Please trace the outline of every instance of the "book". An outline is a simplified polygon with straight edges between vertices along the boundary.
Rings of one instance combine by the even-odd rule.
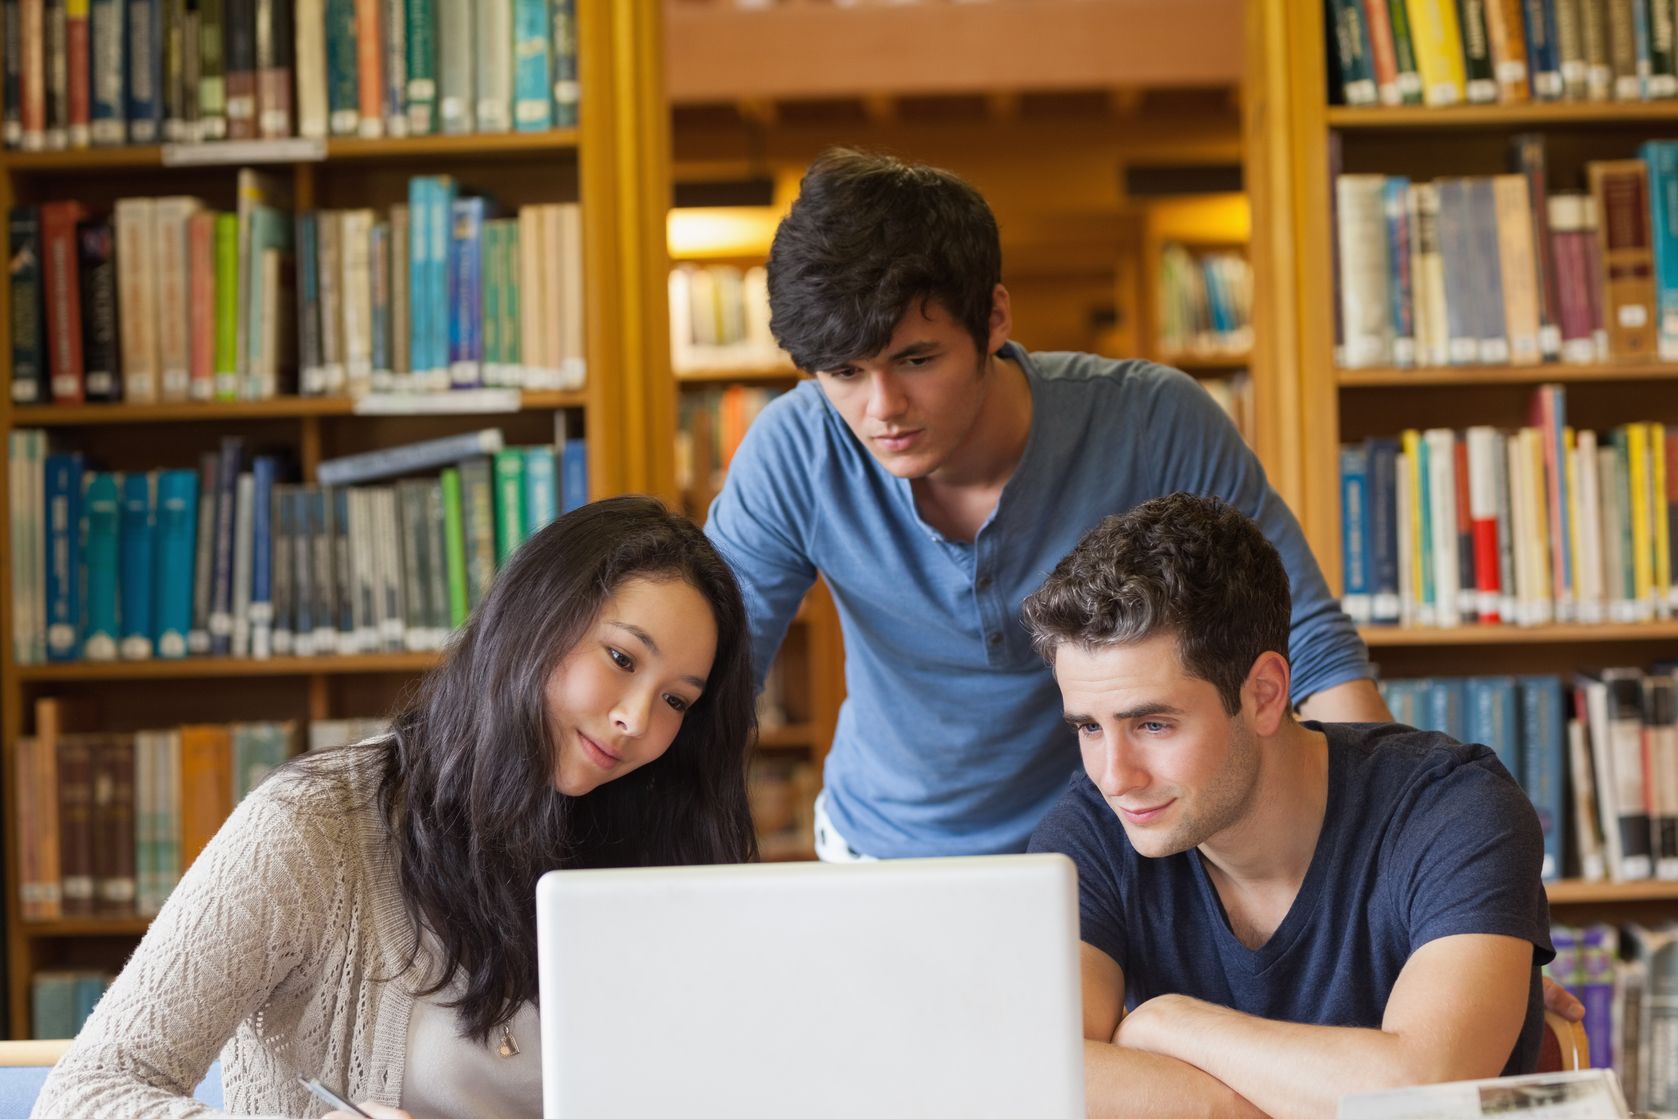
[[[458,462],[476,455],[492,455],[504,448],[501,429],[491,428],[321,461],[316,471],[316,479],[322,486],[339,486],[357,484],[395,477]]]

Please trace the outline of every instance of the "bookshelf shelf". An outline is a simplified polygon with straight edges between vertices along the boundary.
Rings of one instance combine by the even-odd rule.
[[[266,659],[215,657],[117,662],[73,662],[20,666],[17,670],[19,681],[27,683],[99,682],[129,680],[178,680],[280,676],[300,676],[422,672],[437,664],[438,654],[431,652],[377,654],[353,654],[330,657],[274,657]]]
[[[146,932],[151,919],[132,917],[91,917],[76,919],[64,919],[46,922],[23,922],[20,926],[24,936],[31,939],[50,940],[69,938],[90,938],[107,937],[138,938]]]
[[[1330,106],[1325,113],[1328,127],[1345,131],[1363,130],[1422,131],[1461,129],[1520,129],[1532,127],[1605,126],[1642,130],[1652,124],[1678,122],[1678,100],[1647,102],[1607,102],[1545,103],[1521,105],[1465,105],[1447,108],[1409,107],[1405,108]]]
[[[1369,648],[1482,645],[1491,646],[1547,644],[1560,645],[1636,641],[1665,642],[1678,641],[1678,621],[1626,624],[1522,626],[1475,624],[1449,628],[1360,627],[1360,633]]]
[[[1412,369],[1388,368],[1337,371],[1337,381],[1343,389],[1401,387],[1470,387],[1513,384],[1616,382],[1678,380],[1678,365],[1663,363],[1628,363],[1621,364],[1501,366]]]
[[[1156,360],[1160,364],[1175,368],[1186,373],[1221,372],[1244,368],[1251,363],[1252,357],[1250,351],[1227,353],[1192,354],[1182,353],[1162,353]]]
[[[679,385],[711,386],[719,384],[740,383],[779,383],[795,381],[804,376],[800,371],[789,365],[783,366],[678,370],[675,379]]]
[[[800,750],[813,747],[819,737],[817,729],[812,723],[793,723],[768,731],[760,731],[756,740],[756,746],[761,749],[795,749]]]
[[[1670,901],[1678,900],[1678,882],[1652,880],[1616,883],[1569,880],[1549,883],[1547,889],[1550,904],[1608,904],[1625,902]]]
[[[579,148],[578,130],[569,128],[537,132],[483,133],[459,135],[434,135],[378,139],[345,138],[325,141],[324,162],[367,162],[457,158],[470,159],[548,155],[575,151]],[[189,171],[224,164],[214,158],[167,164],[162,146],[146,145],[39,152],[8,151],[0,154],[0,169],[13,175],[46,174],[134,169],[174,169]],[[263,162],[260,144],[229,145],[226,165]],[[284,155],[278,163],[320,162],[311,156]],[[276,141],[291,147],[274,149],[278,152],[301,150],[295,141]],[[209,155],[213,145],[204,145],[202,154]]]
[[[348,416],[358,414],[355,400],[349,397],[286,397],[254,401],[149,404],[42,405],[13,408],[11,416],[14,427],[66,427],[169,423],[211,423],[234,420]],[[538,411],[587,406],[587,392],[533,391],[520,394],[519,410]],[[425,401],[411,413],[392,411],[369,413],[383,416],[407,414],[432,415],[493,414],[500,410],[485,411],[477,408],[463,408],[458,411],[436,408],[433,401]]]

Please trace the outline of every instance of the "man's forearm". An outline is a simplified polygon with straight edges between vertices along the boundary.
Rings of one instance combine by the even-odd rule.
[[[1173,1058],[1098,1041],[1085,1040],[1086,1112],[1089,1119],[1132,1119],[1217,1117],[1224,1119],[1263,1119],[1261,1113],[1225,1084],[1197,1068]]]
[[[1150,1053],[1194,1066],[1269,1115],[1333,1119],[1342,1094],[1452,1078],[1452,1070],[1413,1067],[1412,1051],[1399,1036],[1382,1030],[1316,1026],[1268,1020],[1181,996],[1168,996],[1157,1008],[1144,1003],[1117,1035],[1121,1047]]]
[[[1309,696],[1298,708],[1302,717],[1323,722],[1376,723],[1388,723],[1393,721],[1393,717],[1373,680],[1362,678],[1335,685]]]

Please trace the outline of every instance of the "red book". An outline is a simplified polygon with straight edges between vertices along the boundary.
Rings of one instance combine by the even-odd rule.
[[[48,340],[48,365],[54,402],[78,404],[85,401],[80,288],[76,223],[86,216],[84,208],[75,201],[58,201],[41,205],[43,268]]]
[[[1380,102],[1386,105],[1397,105],[1402,102],[1395,45],[1387,0],[1364,0],[1364,14],[1371,46],[1371,56]]]
[[[1472,546],[1478,618],[1481,622],[1498,623],[1502,621],[1500,605],[1501,591],[1499,539],[1497,520],[1497,459],[1504,454],[1497,432],[1491,426],[1469,427],[1466,436],[1466,454],[1469,494],[1468,505],[1472,528]]]

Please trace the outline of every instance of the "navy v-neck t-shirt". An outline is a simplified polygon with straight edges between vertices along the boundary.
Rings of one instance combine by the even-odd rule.
[[[1030,850],[1064,852],[1078,869],[1082,939],[1114,959],[1124,972],[1127,1009],[1160,994],[1179,993],[1269,1019],[1319,1025],[1379,1028],[1397,976],[1413,953],[1431,940],[1458,934],[1498,934],[1527,940],[1535,947],[1526,1022],[1504,1073],[1533,1071],[1537,1056],[1543,1012],[1538,968],[1552,958],[1547,901],[1540,875],[1543,836],[1530,801],[1488,748],[1397,725],[1307,724],[1328,737],[1328,794],[1322,832],[1299,894],[1274,935],[1255,951],[1236,938],[1197,849],[1164,858],[1146,858],[1133,851],[1115,814],[1083,771],[1033,834]]]

